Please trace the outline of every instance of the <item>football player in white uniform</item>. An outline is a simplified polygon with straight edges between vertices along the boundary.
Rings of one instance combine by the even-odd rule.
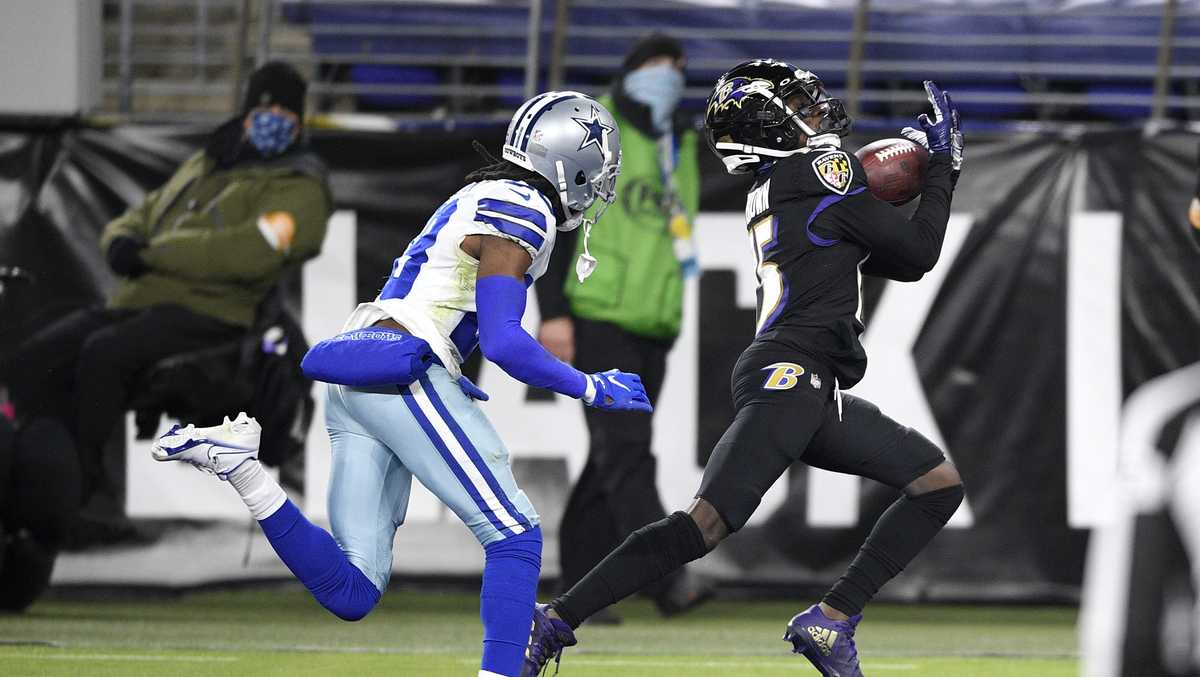
[[[609,110],[585,95],[567,91],[541,94],[522,105],[509,125],[502,157],[467,177],[469,183],[444,203],[394,264],[390,278],[374,301],[360,305],[350,316],[342,334],[318,344],[305,358],[305,372],[327,383],[327,424],[332,443],[329,507],[333,536],[310,523],[257,461],[259,425],[244,414],[215,428],[176,428],[156,442],[154,458],[190,462],[225,479],[239,492],[282,560],[325,608],[347,621],[362,618],[376,604],[390,577],[395,529],[403,522],[414,476],[464,521],[487,552],[480,603],[484,630],[481,676],[519,675],[532,622],[542,543],[538,514],[513,479],[507,450],[475,401],[487,397],[461,376],[460,365],[479,346],[486,357],[520,381],[580,399],[595,408],[651,410],[639,376],[614,370],[588,376],[549,355],[521,326],[528,286],[545,271],[557,231],[594,225],[583,213],[599,198],[595,219],[614,198],[620,163],[619,132]],[[583,278],[597,262],[586,253],[576,265]]]

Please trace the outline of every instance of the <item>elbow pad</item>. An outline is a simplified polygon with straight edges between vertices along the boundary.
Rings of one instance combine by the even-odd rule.
[[[484,355],[513,377],[527,384],[561,393],[577,399],[583,397],[587,391],[589,381],[584,374],[554,357],[523,329],[520,323],[526,304],[526,289],[520,281],[508,276],[495,275],[479,279],[476,284],[476,303],[479,328],[480,347]]]

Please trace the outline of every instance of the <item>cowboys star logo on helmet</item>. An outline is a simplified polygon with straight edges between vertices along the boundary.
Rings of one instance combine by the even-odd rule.
[[[559,231],[567,231],[598,220],[604,208],[615,200],[615,186],[621,162],[620,136],[615,119],[605,107],[590,97],[575,91],[553,91],[534,96],[521,106],[510,122],[502,152],[504,158],[547,179],[558,189],[560,203],[567,218],[556,226]],[[583,214],[598,198],[602,206],[585,219]]]
[[[614,128],[603,123],[600,117],[600,112],[592,105],[589,118],[583,118],[573,117],[572,119],[586,131],[583,139],[577,150],[582,150],[590,145],[594,145],[600,150],[601,154],[607,156],[608,150],[608,135]]]

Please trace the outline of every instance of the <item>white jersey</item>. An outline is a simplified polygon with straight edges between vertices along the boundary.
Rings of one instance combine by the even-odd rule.
[[[343,332],[366,327],[385,318],[391,318],[428,343],[454,378],[461,376],[461,364],[478,345],[475,290],[478,261],[460,249],[461,242],[469,235],[487,235],[505,238],[523,247],[531,256],[532,264],[525,278],[527,288],[546,271],[556,235],[556,219],[550,203],[540,192],[520,181],[490,180],[468,184],[440,206],[423,230],[408,246],[403,255],[395,260],[389,279],[376,299],[359,305],[346,322]]]

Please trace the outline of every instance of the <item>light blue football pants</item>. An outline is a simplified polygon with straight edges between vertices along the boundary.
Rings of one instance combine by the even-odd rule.
[[[444,368],[436,365],[418,381],[406,387],[355,388],[329,384],[327,391],[326,423],[332,445],[332,468],[327,505],[334,538],[350,560],[382,591],[390,578],[395,531],[404,522],[414,476],[446,505],[470,528],[483,546],[534,529],[540,520],[528,497],[516,486],[507,450],[480,407],[467,396]]]

